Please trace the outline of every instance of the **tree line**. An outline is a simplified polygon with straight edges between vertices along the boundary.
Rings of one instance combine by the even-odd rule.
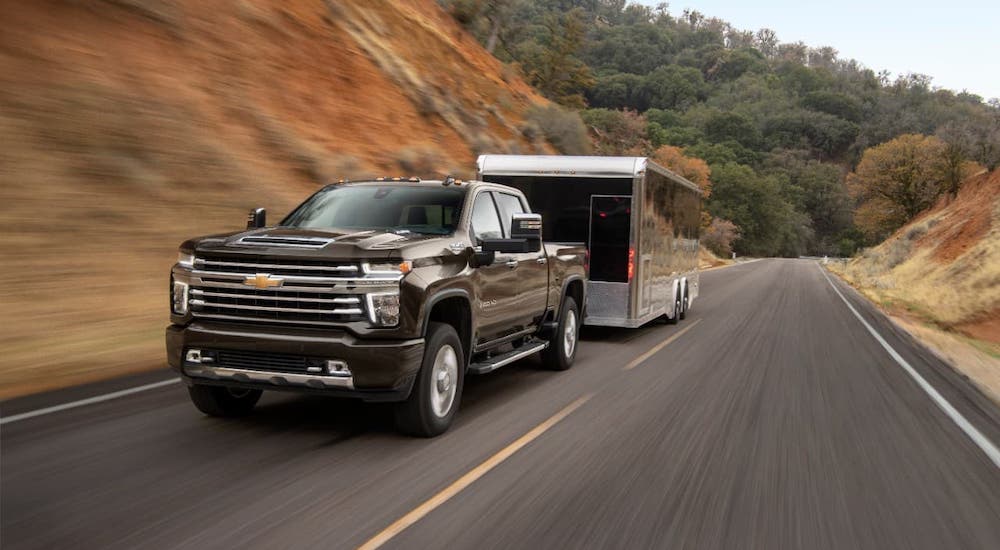
[[[445,7],[499,59],[518,68],[531,84],[565,111],[541,110],[529,122],[565,153],[632,154],[701,159],[707,165],[712,191],[706,202],[705,234],[716,249],[754,255],[851,254],[859,247],[880,241],[943,194],[956,193],[962,180],[979,169],[995,169],[1000,163],[1000,103],[967,93],[934,88],[929,77],[913,73],[892,79],[887,72],[877,73],[854,60],[841,59],[833,48],[781,42],[773,30],[746,31],[692,9],[673,14],[666,3],[651,7],[622,0],[441,0]],[[573,131],[585,131],[590,139],[573,136]]]

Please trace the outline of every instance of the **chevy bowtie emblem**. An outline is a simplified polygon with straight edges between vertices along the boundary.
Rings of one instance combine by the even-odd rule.
[[[258,289],[264,289],[282,286],[284,279],[276,277],[273,277],[269,274],[259,273],[251,276],[247,276],[244,280],[244,285],[252,286]]]

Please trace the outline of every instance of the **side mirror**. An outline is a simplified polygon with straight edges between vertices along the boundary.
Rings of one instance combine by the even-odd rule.
[[[482,244],[482,250],[486,252],[514,254],[536,252],[541,249],[541,227],[542,217],[538,214],[513,214],[510,231],[511,239],[483,239]]]
[[[510,232],[511,239],[523,239],[527,241],[528,247],[524,252],[529,252],[540,251],[542,244],[542,215],[534,213],[519,213],[512,216]]]
[[[247,229],[256,229],[266,227],[266,210],[263,208],[256,208],[251,210],[247,218]]]

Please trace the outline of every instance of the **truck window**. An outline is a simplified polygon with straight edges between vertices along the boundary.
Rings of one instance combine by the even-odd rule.
[[[503,232],[496,206],[492,197],[492,193],[486,192],[482,192],[476,197],[472,212],[471,223],[471,227],[472,233],[478,242],[484,239],[499,239],[503,238]]]
[[[325,229],[406,231],[414,233],[447,235],[455,232],[466,190],[455,187],[382,186],[358,185],[329,187],[318,192],[285,218],[280,225],[286,227]]]
[[[500,211],[501,224],[506,237],[510,237],[509,233],[511,222],[513,218],[513,214],[525,212],[520,199],[516,196],[505,193],[493,193]]]

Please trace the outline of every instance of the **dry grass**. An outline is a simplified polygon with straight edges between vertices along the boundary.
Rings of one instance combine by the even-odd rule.
[[[957,200],[929,212],[913,223],[903,228],[881,245],[867,250],[838,271],[847,279],[880,303],[891,303],[920,315],[941,328],[962,332],[968,336],[1000,343],[1000,333],[994,330],[980,331],[977,327],[996,319],[1000,305],[1000,223],[995,222],[1000,219],[1000,172],[996,172],[989,178],[983,177],[969,183]],[[973,233],[963,229],[971,225],[978,227]],[[942,258],[942,250],[948,250],[949,257]]]
[[[973,379],[989,394],[1000,401],[1000,220],[1000,171],[976,177],[965,184],[956,200],[942,203],[899,231],[879,246],[867,250],[846,265],[830,263],[830,268],[866,295],[915,335]]]

